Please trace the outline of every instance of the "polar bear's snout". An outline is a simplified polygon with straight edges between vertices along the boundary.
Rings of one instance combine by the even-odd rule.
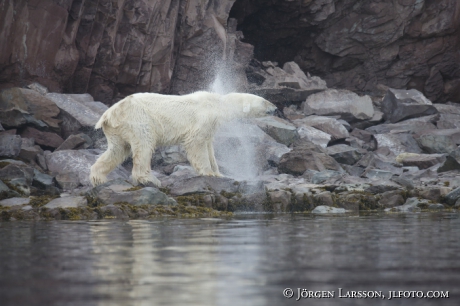
[[[270,102],[266,100],[265,99],[266,109],[266,114],[269,115],[274,115],[276,110],[277,110],[277,107],[273,104]]]

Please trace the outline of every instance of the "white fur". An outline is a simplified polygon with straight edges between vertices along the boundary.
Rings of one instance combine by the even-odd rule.
[[[213,137],[219,125],[223,122],[238,118],[251,117],[261,117],[274,112],[276,108],[273,104],[260,97],[251,94],[239,93],[233,93],[222,95],[206,92],[196,92],[185,96],[164,95],[152,93],[139,93],[129,96],[110,107],[101,117],[94,128],[98,129],[102,127],[108,141],[108,150],[102,154],[91,168],[90,180],[94,186],[104,183],[108,174],[132,154],[133,160],[133,167],[132,176],[135,183],[146,184],[151,181],[155,186],[161,186],[160,180],[151,175],[151,157],[156,147],[180,144],[184,146],[187,153],[187,157],[191,164],[200,175],[215,176],[221,176],[214,154],[213,143]]]

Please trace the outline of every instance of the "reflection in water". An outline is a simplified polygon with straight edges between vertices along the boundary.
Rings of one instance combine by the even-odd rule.
[[[457,305],[460,301],[460,290],[457,285],[460,281],[459,240],[460,222],[456,214],[382,215],[332,218],[303,215],[241,215],[228,220],[211,219],[134,221],[52,222],[0,222],[0,305],[280,305],[298,303],[321,305]],[[388,295],[388,290],[436,290],[449,291],[450,298],[433,300],[423,299],[363,300],[338,298],[338,288],[345,290],[376,290]],[[335,291],[335,298],[296,301],[298,288]],[[289,300],[282,296],[283,288],[294,288],[295,296]]]

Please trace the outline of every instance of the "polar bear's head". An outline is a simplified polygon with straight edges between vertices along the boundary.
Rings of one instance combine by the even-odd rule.
[[[225,95],[225,99],[236,111],[240,113],[241,117],[262,117],[275,114],[274,113],[277,108],[275,105],[261,97],[252,94],[244,93],[232,93]]]

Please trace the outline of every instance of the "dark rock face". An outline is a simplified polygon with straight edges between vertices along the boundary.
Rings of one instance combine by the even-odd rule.
[[[235,22],[225,35],[228,16],[234,1],[210,0],[206,1],[190,0],[162,0],[158,1],[138,0],[112,1],[108,0],[92,1],[70,0],[57,1],[53,0],[35,1],[14,1],[0,0],[0,87],[22,86],[31,81],[37,81],[55,92],[91,93],[98,101],[109,102],[134,92],[150,91],[157,92],[189,92],[195,90],[211,77],[209,71],[213,62],[209,59],[214,56],[214,62],[225,58],[240,64],[240,72],[244,74],[244,68],[252,56],[252,46],[239,41]],[[173,75],[175,82],[171,82]]]
[[[239,30],[243,31],[246,41],[255,46],[255,57],[261,60],[270,60],[282,63],[293,60],[303,69],[326,80],[329,87],[346,88],[358,92],[374,90],[379,83],[395,88],[414,88],[424,93],[427,98],[437,102],[449,100],[460,103],[460,63],[458,59],[460,13],[460,3],[455,0],[441,0],[437,1],[417,0],[394,1],[390,0],[356,0],[267,1],[253,0],[236,0],[229,17],[238,19]]]

